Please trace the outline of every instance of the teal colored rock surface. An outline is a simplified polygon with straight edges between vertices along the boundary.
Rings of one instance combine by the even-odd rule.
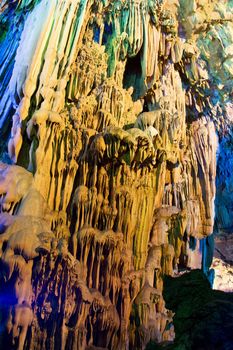
[[[194,270],[177,278],[165,277],[163,294],[166,303],[166,307],[174,312],[173,320],[176,334],[174,342],[159,344],[151,343],[147,345],[146,350],[153,350],[172,349],[181,350],[210,350],[214,349],[219,350],[231,350],[233,347],[233,337],[232,333],[233,319],[233,293],[226,293],[219,291],[212,290],[208,280],[204,274],[199,270]]]

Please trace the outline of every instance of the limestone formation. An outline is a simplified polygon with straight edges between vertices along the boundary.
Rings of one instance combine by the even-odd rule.
[[[217,149],[223,130],[221,120],[230,106],[228,99],[232,91],[233,62],[229,43],[233,46],[232,1],[138,0],[115,1],[111,0],[3,0],[0,5],[0,122],[1,129],[0,199],[0,318],[1,322],[0,347],[6,349],[31,350],[144,349],[151,340],[157,343],[174,340],[173,313],[165,307],[163,296],[163,279],[165,275],[175,276],[194,268],[202,268],[208,276],[213,248],[211,235],[213,231]],[[230,128],[229,117],[223,126]],[[217,93],[223,97],[216,102]]]

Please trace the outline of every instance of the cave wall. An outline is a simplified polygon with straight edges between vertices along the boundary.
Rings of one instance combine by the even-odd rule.
[[[230,123],[227,112],[231,107],[229,100],[232,86],[231,53],[228,46],[232,39],[228,34],[232,28],[232,1],[159,1],[31,0],[6,2],[0,3],[0,22],[3,29],[0,39],[0,104],[1,142],[0,187],[1,203],[0,224],[1,260],[0,309],[1,325],[0,344],[7,349],[143,349],[150,340],[158,342],[174,339],[172,312],[166,309],[162,294],[164,275],[177,275],[192,268],[202,268],[208,275],[213,249],[213,233],[217,150],[224,137],[223,118],[228,131]]]

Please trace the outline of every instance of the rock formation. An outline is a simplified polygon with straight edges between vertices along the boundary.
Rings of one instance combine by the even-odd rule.
[[[0,200],[0,272],[0,302],[1,328],[0,343],[4,349],[79,349],[144,349],[149,341],[161,342],[174,339],[173,313],[165,308],[163,296],[163,277],[195,268],[202,268],[207,275],[212,261],[215,187],[218,140],[230,126],[233,60],[229,44],[233,45],[232,1],[189,0],[127,0],[121,1],[101,0],[3,0],[0,5],[0,123],[1,129]]]
[[[231,330],[233,321],[233,294],[220,291],[211,290],[210,284],[203,273],[199,270],[194,270],[189,273],[185,274],[179,278],[165,277],[164,286],[164,296],[167,307],[173,310],[174,314],[174,323],[176,335],[176,341],[172,344],[163,344],[163,347],[157,347],[151,343],[147,348],[148,350],[163,349],[205,349],[209,350],[216,349],[232,349],[233,337]]]

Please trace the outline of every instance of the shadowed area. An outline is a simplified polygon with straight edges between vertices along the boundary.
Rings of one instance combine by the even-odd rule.
[[[209,282],[204,274],[199,270],[194,270],[189,273],[183,275],[177,278],[166,276],[164,280],[164,290],[163,294],[167,308],[172,310],[175,314],[173,318],[176,336],[173,344],[164,344],[164,346],[159,346],[151,343],[147,346],[147,350],[163,349],[204,350],[233,350],[233,293],[225,293],[221,291],[212,290]]]

